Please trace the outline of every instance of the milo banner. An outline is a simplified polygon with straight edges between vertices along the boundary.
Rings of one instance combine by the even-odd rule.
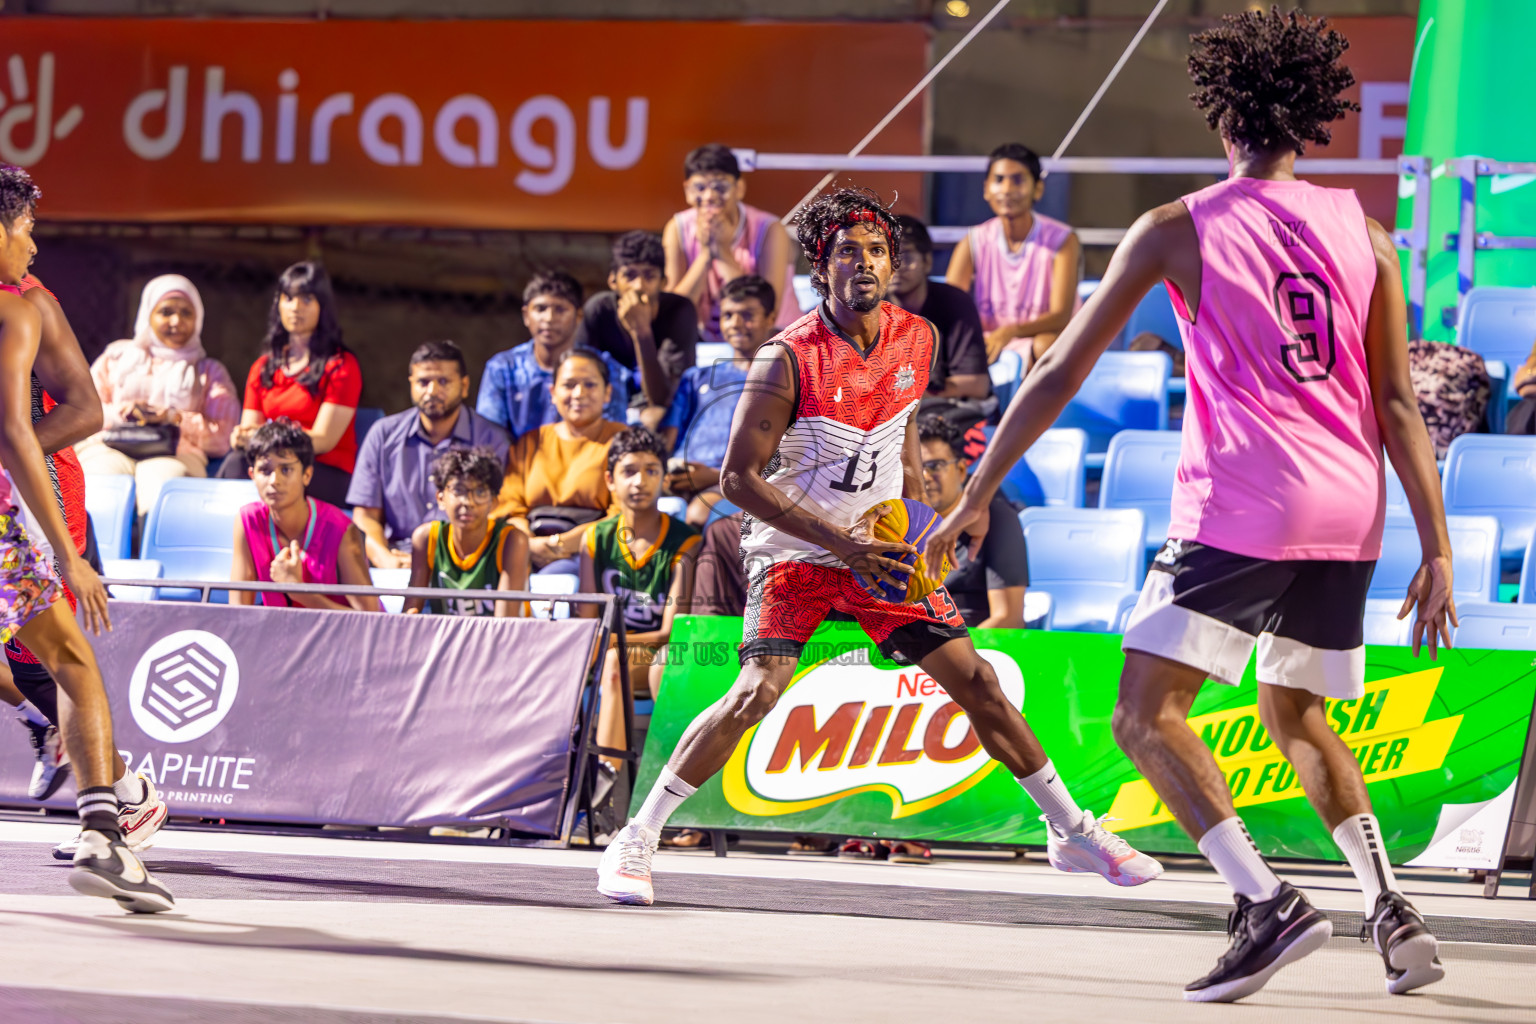
[[[173,814],[237,820],[411,826],[476,822],[549,836],[557,834],[569,774],[578,702],[599,620],[510,620],[110,601],[113,630],[94,641],[112,705],[117,745],[128,766],[155,781]],[[32,756],[21,725],[5,721],[0,732],[0,803],[26,806]],[[66,785],[48,806],[74,808],[74,786]]]
[[[1047,837],[1037,809],[1003,767],[987,757],[965,715],[936,682],[918,669],[887,662],[852,623],[828,623],[808,643],[796,679],[764,721],[748,733],[727,765],[674,815],[673,825],[888,837],[938,841],[1043,845]],[[1413,658],[1407,648],[1368,648],[1366,693],[1362,699],[1328,702],[1327,717],[1361,764],[1394,863],[1484,868],[1498,864],[1536,691],[1531,652],[1444,651],[1437,661]],[[1150,852],[1191,853],[1196,848],[1113,740],[1111,722],[1123,660],[1119,635],[979,629],[972,634],[981,654],[996,670],[1003,690],[1027,718],[1081,805],[1107,818],[1134,844]],[[1341,860],[1327,830],[1313,813],[1292,770],[1259,720],[1252,667],[1239,688],[1208,684],[1195,702],[1190,723],[1216,757],[1239,808],[1266,855]],[[719,698],[735,679],[739,618],[678,618],[662,691],[648,734],[638,793],[643,796],[693,716]]]

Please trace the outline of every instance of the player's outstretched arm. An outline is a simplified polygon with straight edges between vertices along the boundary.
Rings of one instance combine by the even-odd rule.
[[[0,296],[0,462],[9,472],[18,493],[38,522],[52,547],[65,581],[75,593],[86,625],[94,634],[109,626],[106,591],[95,571],[77,554],[54,495],[43,453],[31,420],[31,373],[41,339],[41,316],[30,302],[6,293]]]
[[[1409,375],[1405,304],[1396,249],[1387,231],[1376,221],[1367,219],[1377,270],[1366,327],[1365,346],[1373,402],[1383,445],[1402,483],[1419,533],[1423,560],[1410,585],[1398,618],[1406,617],[1417,604],[1418,612],[1411,630],[1414,655],[1426,640],[1433,659],[1439,645],[1451,646],[1450,626],[1458,624],[1452,593],[1452,559],[1434,450],[1422,417]]]
[[[75,334],[58,302],[45,288],[37,287],[24,292],[24,298],[38,310],[41,318],[41,332],[39,348],[32,370],[57,405],[33,425],[44,454],[51,454],[86,439],[102,429],[104,420],[102,406],[87,362]]]
[[[1115,253],[1099,287],[1036,364],[1016,394],[965,489],[960,502],[928,540],[926,560],[930,574],[936,573],[946,557],[952,558],[956,538],[964,531],[979,545],[978,527],[1004,476],[1032,444],[1054,422],[1150,288],[1169,273],[1171,259],[1191,250],[1198,260],[1198,243],[1186,206],[1175,201],[1139,217]]]
[[[729,444],[721,467],[720,483],[723,496],[751,516],[790,535],[830,551],[866,577],[902,590],[911,568],[885,555],[890,552],[915,551],[910,545],[886,541],[876,543],[871,536],[835,526],[763,479],[763,471],[778,448],[798,402],[798,385],[791,358],[782,346],[769,342],[752,363],[734,415]]]

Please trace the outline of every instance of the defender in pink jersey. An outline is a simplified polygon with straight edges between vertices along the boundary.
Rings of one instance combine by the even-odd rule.
[[[619,902],[645,905],[654,901],[650,862],[667,817],[699,786],[723,768],[745,733],[765,717],[795,678],[803,646],[833,609],[851,615],[888,658],[920,665],[967,715],[986,752],[1005,765],[1045,814],[1050,862],[1062,871],[1099,873],[1115,885],[1138,885],[1162,874],[1159,862],[1136,851],[1077,805],[1023,717],[1004,694],[993,669],[973,647],[963,621],[942,584],[918,601],[884,601],[874,593],[876,583],[906,594],[909,569],[890,555],[914,551],[910,545],[873,540],[868,510],[884,502],[923,494],[916,412],[926,386],[935,340],[933,324],[882,299],[900,259],[900,228],[877,194],[844,188],[808,205],[796,228],[824,303],[759,351],[738,404],[721,475],[723,494],[745,511],[741,550],[750,582],[738,679],[729,692],[692,722],[637,814],[611,841],[598,870],[598,892]]]
[[[1213,971],[1185,988],[1192,1001],[1232,1001],[1258,990],[1276,970],[1322,946],[1332,924],[1269,868],[1242,824],[1213,755],[1185,720],[1205,680],[1237,685],[1256,649],[1260,717],[1362,884],[1369,937],[1386,964],[1388,992],[1402,993],[1442,978],[1435,938],[1396,886],[1359,765],[1326,720],[1324,700],[1364,695],[1363,611],[1384,525],[1382,445],[1404,484],[1425,555],[1400,614],[1417,607],[1414,648],[1427,639],[1432,656],[1454,622],[1450,553],[1433,451],[1409,381],[1403,298],[1396,253],[1388,232],[1364,216],[1354,194],[1296,180],[1293,163],[1307,141],[1326,142],[1354,76],[1337,61],[1348,44],[1321,21],[1275,11],[1235,16],[1195,38],[1189,63],[1197,104],[1220,133],[1233,168],[1230,179],[1152,211],[1132,227],[1095,294],[1026,380],[982,459],[964,499],[929,540],[929,559],[942,558],[962,530],[971,536],[1002,476],[1058,414],[1152,284],[1165,279],[1179,315],[1187,359],[1188,397],[1169,539],[1155,560],[1124,638],[1126,661],[1113,725],[1119,743],[1236,894],[1228,950]]]

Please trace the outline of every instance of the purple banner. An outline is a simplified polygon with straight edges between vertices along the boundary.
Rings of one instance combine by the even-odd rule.
[[[212,605],[112,601],[113,632],[93,640],[113,709],[116,743],[127,765],[153,779],[175,815],[262,821],[407,826],[478,823],[555,836],[567,787],[579,700],[599,623],[597,619],[539,620],[384,614]],[[0,803],[36,807],[25,795],[33,759],[21,724],[0,724]],[[47,806],[73,808],[73,785],[66,785]]]

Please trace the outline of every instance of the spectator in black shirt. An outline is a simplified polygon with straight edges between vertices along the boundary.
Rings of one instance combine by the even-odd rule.
[[[931,321],[938,332],[938,346],[928,388],[920,406],[920,414],[938,413],[964,430],[989,417],[997,410],[997,399],[992,395],[985,344],[985,336],[975,304],[969,293],[943,282],[931,281],[933,245],[925,225],[913,216],[897,216],[902,232],[902,264],[892,277],[889,299],[902,307]]]
[[[990,504],[990,523],[977,558],[971,560],[966,535],[956,547],[956,566],[945,579],[945,586],[968,628],[1024,628],[1024,600],[1028,579],[1025,539],[1016,509],[999,494]],[[962,431],[944,417],[928,415],[918,421],[926,502],[944,516],[958,504],[968,471],[963,455],[964,440]]]
[[[652,430],[670,403],[675,386],[685,370],[695,364],[695,348],[698,337],[698,315],[692,302],[686,297],[662,291],[665,258],[661,237],[637,229],[620,236],[614,243],[607,291],[596,294],[585,304],[575,337],[575,346],[584,345],[604,352],[638,376],[640,386],[632,391],[632,403],[645,409],[641,420]]]

